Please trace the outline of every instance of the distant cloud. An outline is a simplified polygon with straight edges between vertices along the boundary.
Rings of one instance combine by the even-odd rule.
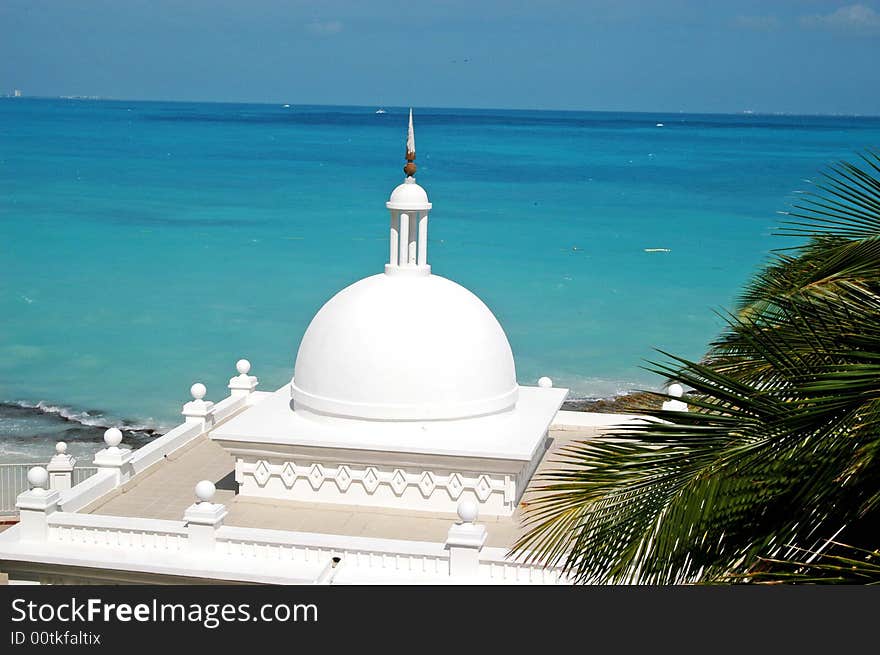
[[[839,8],[830,14],[805,16],[800,19],[801,25],[808,28],[814,28],[865,34],[880,34],[880,13],[869,7],[860,4],[856,4]]]
[[[777,17],[770,15],[766,16],[737,16],[733,21],[734,26],[741,29],[756,31],[771,31],[779,28],[779,21]]]
[[[343,31],[344,26],[342,22],[335,20],[330,21],[313,21],[305,26],[310,33],[320,36],[330,36],[338,34]]]

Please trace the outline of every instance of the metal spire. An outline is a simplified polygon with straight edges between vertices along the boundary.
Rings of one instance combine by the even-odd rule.
[[[406,145],[406,157],[407,163],[404,167],[404,171],[407,177],[412,177],[415,175],[417,168],[414,162],[416,157],[415,146],[415,141],[413,123],[413,115],[412,108],[410,108],[408,129]]]

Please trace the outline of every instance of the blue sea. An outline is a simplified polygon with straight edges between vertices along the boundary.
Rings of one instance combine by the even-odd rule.
[[[289,381],[300,337],[320,305],[346,284],[382,270],[387,254],[387,195],[401,181],[407,108],[301,106],[0,98],[0,459],[44,459],[59,437],[90,453],[103,425],[120,424],[144,430],[130,438],[143,439],[176,423],[193,381],[205,382],[209,399],[221,399],[237,358],[249,358],[264,390]],[[791,243],[773,233],[784,212],[828,163],[880,143],[879,118],[484,110],[415,108],[418,178],[432,199],[429,258],[433,270],[474,290],[497,315],[511,340],[521,384],[547,374],[577,398],[599,398],[663,384],[640,367],[660,349],[697,359],[722,326],[715,311],[732,305],[742,284],[773,250]]]

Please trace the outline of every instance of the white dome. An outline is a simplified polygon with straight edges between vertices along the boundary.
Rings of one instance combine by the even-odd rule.
[[[418,420],[463,418],[500,412],[515,406],[518,391],[513,357],[506,335],[494,315],[478,297],[458,284],[437,275],[397,275],[379,274],[359,281],[339,292],[322,307],[306,330],[297,355],[292,388],[294,410],[365,419]]]
[[[387,209],[408,210],[421,210],[425,211],[431,209],[431,204],[428,199],[426,191],[411,178],[407,178],[405,182],[397,186],[392,192],[388,202],[386,204]]]

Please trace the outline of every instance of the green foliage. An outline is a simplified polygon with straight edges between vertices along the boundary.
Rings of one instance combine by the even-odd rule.
[[[786,583],[791,584],[855,584],[876,585],[880,584],[880,550],[867,550],[828,540],[825,551],[800,551],[789,560],[767,560],[763,562],[766,566],[743,576],[729,578],[730,582],[742,582],[747,581],[768,584]]]
[[[772,261],[746,286],[735,312],[725,317],[728,326],[700,363],[663,353],[667,360],[649,365],[651,370],[689,386],[690,413],[644,410],[653,420],[564,448],[554,469],[544,474],[526,513],[527,532],[514,548],[514,553],[545,564],[562,564],[577,581],[671,583],[743,579],[760,571],[763,577],[794,572],[799,555],[824,551],[837,536],[851,544],[855,553],[871,553],[876,545],[880,512],[880,183],[880,156],[867,152],[859,165],[842,163],[828,170],[815,192],[800,197],[782,231],[801,244],[774,254]]]

